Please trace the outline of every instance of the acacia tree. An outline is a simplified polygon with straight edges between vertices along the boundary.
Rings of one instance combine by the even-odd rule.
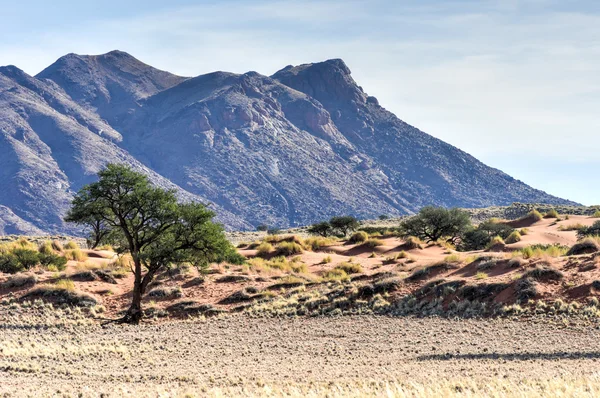
[[[101,242],[106,240],[111,231],[105,219],[107,209],[100,204],[93,201],[89,196],[89,192],[85,191],[80,191],[73,201],[71,210],[65,219],[68,222],[74,222],[85,226],[90,232],[88,239],[88,243],[93,250],[99,246]]]
[[[316,223],[310,226],[307,231],[308,233],[319,235],[323,237],[327,237],[331,234],[333,229],[329,222],[325,221],[317,223]]]
[[[133,260],[134,285],[130,308],[119,322],[137,324],[142,318],[141,300],[148,286],[158,272],[163,268],[174,264],[191,263],[199,267],[206,267],[212,262],[225,260],[239,262],[240,258],[225,237],[222,226],[211,221],[215,214],[200,203],[178,203],[174,191],[152,186],[147,177],[123,165],[110,164],[99,173],[99,180],[82,188],[74,199],[66,220],[91,227],[96,218],[87,216],[92,213],[100,218],[108,231],[112,242],[117,245],[117,251],[130,253]]]
[[[347,236],[349,232],[352,232],[357,229],[360,225],[359,221],[355,217],[349,216],[335,216],[330,219],[329,223],[333,229],[340,231],[344,236]]]
[[[467,212],[456,208],[451,209],[447,209],[439,207],[428,206],[421,209],[419,214],[407,219],[401,223],[400,227],[403,235],[408,236],[415,236],[428,242],[432,242],[444,237],[449,238],[452,242],[456,242],[471,226],[470,217]]]

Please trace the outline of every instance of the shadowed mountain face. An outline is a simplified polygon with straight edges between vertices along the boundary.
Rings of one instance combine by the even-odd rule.
[[[488,167],[471,156],[403,122],[383,108],[354,82],[347,66],[341,60],[287,67],[270,77],[251,72],[241,75],[218,72],[187,79],[153,68],[122,52],[114,51],[98,56],[66,55],[34,78],[12,66],[0,69],[0,233],[41,230],[49,232],[75,231],[61,221],[75,190],[94,179],[96,171],[109,162],[125,163],[149,176],[155,184],[178,190],[183,199],[208,201],[228,228],[243,229],[262,223],[280,226],[305,224],[339,214],[374,217],[380,214],[407,214],[429,204],[470,207],[510,204],[516,202],[573,203],[534,189],[493,168]]]

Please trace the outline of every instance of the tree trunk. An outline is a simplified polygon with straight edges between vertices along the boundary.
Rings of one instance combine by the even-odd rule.
[[[125,315],[123,319],[123,323],[135,324],[139,324],[143,314],[141,306],[142,293],[142,270],[141,263],[136,255],[134,259],[135,267],[135,275],[132,302],[130,307]]]

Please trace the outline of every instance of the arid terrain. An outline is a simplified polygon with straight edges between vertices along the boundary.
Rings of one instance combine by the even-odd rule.
[[[76,247],[84,242],[57,241],[51,246],[70,259],[64,270],[39,267],[12,275],[0,274],[0,396],[256,396],[482,396],[534,396],[561,395],[593,396],[600,394],[599,367],[600,274],[598,250],[575,255],[567,251],[579,241],[575,229],[592,225],[599,218],[585,214],[506,221],[522,233],[516,243],[496,242],[481,251],[459,252],[445,241],[428,243],[396,236],[391,220],[362,226],[373,228],[364,241],[309,236],[303,231],[268,236],[264,233],[235,234],[234,240],[247,261],[244,265],[214,264],[203,271],[190,266],[171,269],[158,276],[144,299],[145,320],[141,326],[103,325],[103,320],[117,317],[129,305],[132,280],[127,256],[117,256],[108,246],[95,251]],[[7,244],[28,247],[51,244],[43,238],[14,238]]]

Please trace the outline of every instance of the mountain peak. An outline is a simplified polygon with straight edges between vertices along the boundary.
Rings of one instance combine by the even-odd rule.
[[[318,100],[322,103],[365,103],[367,97],[351,76],[351,71],[342,59],[332,59],[321,62],[305,64],[294,66],[288,66],[274,74],[272,78],[287,86],[291,87],[308,95]]]

